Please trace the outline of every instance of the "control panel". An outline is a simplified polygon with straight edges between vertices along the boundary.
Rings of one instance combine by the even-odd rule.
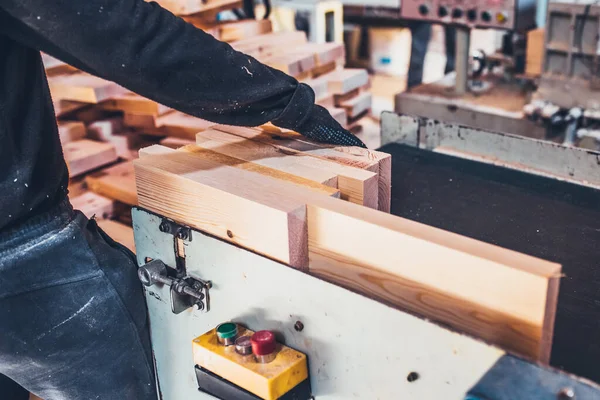
[[[425,20],[437,23],[463,25],[475,28],[487,28],[504,29],[512,31],[525,31],[535,27],[535,20],[537,4],[535,0],[402,0],[401,13],[402,18],[417,20]]]
[[[232,322],[225,322],[201,336],[193,340],[193,354],[199,391],[224,399],[307,400],[311,398],[311,392],[306,355],[277,342],[274,332],[264,330],[255,332]]]

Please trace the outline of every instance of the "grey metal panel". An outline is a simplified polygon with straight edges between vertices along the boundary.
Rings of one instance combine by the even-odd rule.
[[[169,302],[169,288],[155,286],[145,289],[150,318],[153,348],[162,396],[166,400],[206,399],[211,397],[197,392],[191,346],[193,339],[224,321],[232,320],[253,329],[270,329],[276,331],[286,344],[308,354],[311,383],[317,399],[337,400],[358,399],[461,399],[505,353],[501,350],[346,290],[227,243],[194,231],[192,242],[186,242],[186,261],[190,275],[212,281],[211,298],[211,311],[206,314],[191,310],[176,315],[171,312]],[[137,209],[133,214],[138,262],[143,263],[145,258],[166,259],[169,239],[158,231],[159,218]],[[407,378],[412,371],[418,373],[419,379],[410,383]],[[294,325],[299,319],[305,326],[301,333],[295,330]]]
[[[399,114],[427,117],[451,123],[455,123],[479,129],[486,129],[491,131],[522,135],[530,137],[543,138],[546,133],[544,127],[537,125],[525,118],[522,113],[508,112],[497,108],[472,105],[460,100],[407,92],[396,95],[395,111]]]
[[[398,131],[402,132],[402,137],[411,137],[418,133],[420,142],[425,148],[447,154],[498,165],[531,173],[555,178],[590,187],[600,188],[600,152],[540,140],[470,128],[440,122],[435,119],[395,115],[388,113],[382,115],[382,144],[393,143],[399,136]],[[410,144],[405,141],[399,141],[403,144]]]
[[[427,148],[442,152],[461,156],[541,175],[548,176],[587,186],[600,187],[600,153],[589,150],[566,146],[552,142],[536,140],[519,136],[489,132],[426,120]]]
[[[419,143],[419,122],[417,118],[406,116],[401,116],[392,112],[383,112],[381,116],[381,145],[383,146],[390,143],[399,143],[417,147]]]

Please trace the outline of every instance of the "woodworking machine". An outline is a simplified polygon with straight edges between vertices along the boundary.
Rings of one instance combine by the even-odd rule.
[[[586,239],[598,239],[598,231],[578,232],[578,223],[600,216],[598,204],[588,205],[600,198],[595,185],[600,185],[598,172],[599,154],[530,142],[526,139],[470,129],[387,113],[382,122],[384,150],[393,154],[393,213],[490,242],[563,263],[563,269],[573,282],[562,284],[552,364],[564,370],[539,365],[477,340],[309,275],[186,226],[139,208],[132,210],[140,278],[145,287],[160,398],[168,400],[216,399],[479,399],[483,400],[600,399],[600,387],[571,373],[598,380],[598,289],[586,289],[599,278],[590,269],[600,260],[598,247]],[[587,309],[574,310],[578,291],[588,290]],[[563,229],[564,248],[546,235]],[[520,222],[514,220],[521,209],[526,214]],[[555,229],[553,221],[569,221]],[[484,146],[490,139],[501,146]],[[522,203],[512,204],[509,194]],[[583,268],[581,259],[593,262]]]

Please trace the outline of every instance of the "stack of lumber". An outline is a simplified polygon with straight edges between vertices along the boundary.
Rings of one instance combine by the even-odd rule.
[[[388,154],[357,148],[342,148],[309,142],[294,133],[267,126],[262,128],[237,128],[226,126],[216,126],[197,134],[196,143],[178,149],[157,145],[140,150],[140,158],[134,161],[138,202],[144,208],[325,280],[534,359],[545,362],[549,359],[561,266],[389,215],[391,158]]]
[[[315,93],[317,103],[328,109],[341,125],[355,132],[361,132],[360,120],[371,113],[372,97],[368,90],[370,86],[368,71],[364,69],[344,69],[345,51],[343,44],[333,43],[316,44],[308,43],[304,32],[297,32],[281,32],[268,34],[233,42],[232,46],[237,50],[250,55],[265,64],[282,71],[311,86]]]

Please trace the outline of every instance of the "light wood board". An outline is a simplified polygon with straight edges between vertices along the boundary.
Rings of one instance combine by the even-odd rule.
[[[475,336],[523,355],[545,362],[549,361],[561,266],[404,219],[342,202],[319,198],[319,203],[308,204],[309,266],[310,273],[429,319]]]
[[[364,170],[335,163],[328,160],[319,159],[297,152],[286,152],[271,143],[251,140],[217,130],[209,130],[197,134],[197,140],[198,146],[241,159],[279,170],[339,189],[343,199],[373,208],[377,208],[377,174]]]
[[[86,176],[86,182],[89,190],[106,197],[133,206],[138,205],[135,181],[135,175],[132,161],[126,161]]]
[[[74,209],[80,211],[88,218],[95,217],[99,219],[110,218],[114,215],[114,204],[112,200],[91,192],[86,192],[78,196],[71,198],[70,201]]]
[[[77,121],[58,121],[58,128],[60,140],[63,145],[70,142],[82,139],[86,136],[86,129],[85,125],[81,122]]]
[[[117,160],[116,150],[112,144],[99,142],[86,139],[76,141],[67,143],[63,146],[63,152],[69,171],[69,176],[74,177],[92,170],[104,165],[109,164]]]
[[[107,81],[102,79],[82,72],[66,75],[60,75],[49,78],[49,84],[51,93],[54,100],[68,100],[95,104],[120,94],[126,93],[127,90],[113,82]]]
[[[326,196],[322,192],[264,174],[244,169],[214,160],[218,156],[222,159],[232,159],[221,154],[198,148],[200,154],[211,153],[211,157],[185,151],[168,149],[170,154],[148,155],[134,161],[139,206],[178,221],[184,221],[191,226],[251,249],[257,252],[300,269],[306,269],[308,262],[306,228],[306,198]],[[273,171],[274,175],[281,171]]]
[[[313,142],[294,132],[278,128],[272,125],[266,125],[259,128],[243,128],[218,125],[213,128],[252,140],[262,141],[289,153],[298,152],[312,156],[336,162],[340,164],[362,169],[378,174],[378,210],[390,212],[391,196],[391,158],[389,154],[356,147],[335,146]]]

